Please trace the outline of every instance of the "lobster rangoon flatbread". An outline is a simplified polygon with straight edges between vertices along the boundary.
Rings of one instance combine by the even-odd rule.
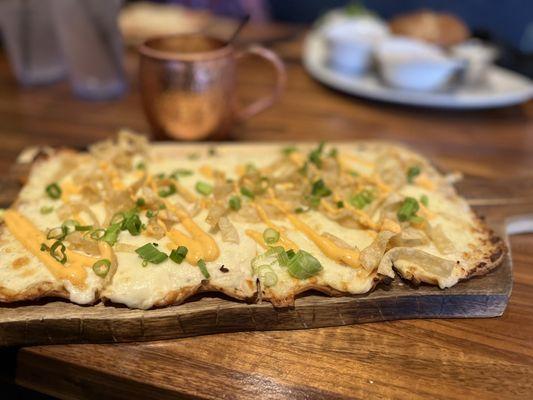
[[[381,281],[399,276],[417,283],[424,282],[445,289],[469,277],[486,273],[499,264],[506,249],[456,192],[447,178],[438,173],[425,159],[405,148],[388,143],[358,142],[343,146],[302,144],[295,146],[257,144],[208,146],[174,144],[152,145],[143,137],[122,131],[115,140],[95,144],[86,152],[59,150],[34,162],[29,178],[12,207],[3,211],[0,229],[0,301],[9,302],[47,297],[62,297],[83,305],[101,300],[143,309],[179,303],[198,291],[220,291],[232,297],[249,301],[268,300],[276,306],[290,306],[297,294],[312,289],[334,295],[367,293]]]

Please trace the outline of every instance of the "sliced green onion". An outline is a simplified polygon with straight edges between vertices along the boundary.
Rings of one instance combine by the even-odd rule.
[[[76,227],[75,225],[75,230],[78,231],[84,232],[89,231],[93,229],[93,226],[91,225],[87,225],[81,226],[83,225],[77,225]]]
[[[106,232],[106,230],[102,228],[98,228],[90,232],[89,236],[90,234],[91,239],[95,240],[99,240],[103,238]]]
[[[307,195],[305,198],[309,204],[310,207],[314,209],[318,208],[318,207],[320,204],[321,199],[319,196],[311,195]]]
[[[113,224],[108,227],[105,231],[104,235],[100,239],[106,242],[111,246],[113,246],[116,242],[120,233],[121,229],[121,224],[116,223],[118,224]]]
[[[298,169],[299,174],[304,175],[302,176],[307,176],[308,170],[308,165],[309,165],[307,161]]]
[[[207,269],[205,261],[203,259],[199,259],[197,264],[201,272],[206,279],[210,279],[210,275]]]
[[[198,181],[195,186],[196,191],[201,194],[205,196],[207,196],[211,194],[213,190],[213,186],[207,183],[202,181]]]
[[[294,209],[294,211],[296,214],[300,214],[305,212],[306,210],[302,207],[298,207]]]
[[[200,154],[198,153],[189,153],[187,156],[188,159],[191,160],[196,160],[200,158]]]
[[[64,228],[67,230],[67,234],[68,234],[76,230],[76,227],[80,225],[80,223],[79,222],[75,220],[70,219],[63,222],[62,227],[66,227]]]
[[[145,170],[146,168],[146,166],[144,162],[140,162],[136,164],[135,168],[139,170]]]
[[[310,162],[314,164],[320,169],[322,166],[322,161],[321,157],[325,143],[326,142],[321,142],[316,149],[313,150],[309,153],[308,158]]]
[[[146,202],[144,198],[141,197],[136,200],[136,205],[137,207],[141,207],[145,206]]]
[[[113,215],[110,221],[110,225],[120,224],[120,225],[124,222],[126,217],[124,212],[118,212]]]
[[[169,184],[169,185],[161,189],[159,189],[158,194],[161,197],[167,197],[176,193],[176,186],[173,184]]]
[[[367,190],[363,190],[354,196],[350,198],[350,204],[355,207],[359,209],[363,208],[369,204],[374,200],[374,195],[371,191]]]
[[[351,170],[353,171],[350,171],[349,173],[352,177],[356,177],[360,175],[355,171]]]
[[[266,244],[272,245],[273,244],[279,241],[280,237],[280,233],[274,229],[270,228],[267,228],[263,233],[263,238]]]
[[[162,204],[159,204],[158,209],[161,210],[166,209],[166,205],[164,203],[160,203]]]
[[[40,247],[40,251],[49,251],[50,249],[45,243],[41,243]]]
[[[188,248],[184,246],[179,246],[177,249],[173,249],[170,254],[169,257],[171,260],[178,264],[181,264],[185,258],[188,252]]]
[[[49,197],[53,199],[58,199],[61,197],[62,191],[58,184],[56,183],[52,183],[48,185],[45,190]]]
[[[322,179],[319,179],[313,183],[311,192],[313,196],[324,197],[326,197],[332,194],[332,191],[327,187]]]
[[[277,257],[279,265],[283,266],[287,266],[288,265],[291,258],[294,257],[295,253],[294,250],[290,249],[287,251],[281,251],[279,252]]]
[[[92,268],[95,274],[100,277],[105,278],[108,273],[110,269],[111,263],[111,261],[107,259],[100,259],[93,264]]]
[[[299,250],[294,256],[290,257],[287,266],[287,270],[291,276],[300,279],[307,279],[318,274],[322,270],[322,266],[320,262],[313,256],[309,253],[303,250]]]
[[[287,146],[282,149],[282,154],[284,154],[286,156],[290,155],[292,153],[297,151],[297,148],[294,146]]]
[[[414,179],[421,173],[421,168],[418,166],[413,166],[409,168],[407,172],[407,179],[409,183],[413,183]]]
[[[50,248],[50,255],[55,259],[62,264],[65,264],[67,260],[66,251],[66,246],[61,241],[57,240],[53,244]],[[58,253],[58,249],[59,247],[59,251]]]
[[[151,243],[148,243],[135,250],[135,251],[144,261],[149,262],[154,264],[158,264],[166,260],[168,257],[166,254],[160,251]]]
[[[181,169],[177,169],[172,172],[169,177],[176,180],[180,177],[190,176],[193,175],[193,171],[188,169],[183,169],[179,168]]]
[[[154,175],[156,179],[160,180],[165,178],[165,174],[163,173],[159,173],[155,175]]]
[[[126,219],[123,224],[123,229],[128,230],[129,232],[132,236],[136,236],[140,234],[142,229],[142,223],[138,215],[137,214],[133,214]]]
[[[397,215],[399,221],[403,222],[411,220],[416,214],[419,209],[418,201],[414,198],[410,197],[406,197],[398,210]]]
[[[214,147],[210,147],[208,150],[208,155],[213,156],[215,156],[217,153],[217,149]]]
[[[52,206],[42,206],[40,209],[40,213],[44,215],[49,214],[54,210],[54,207]]]
[[[425,194],[420,197],[420,201],[424,206],[428,207],[429,203],[429,199],[427,195],[426,196]]]
[[[425,221],[425,219],[424,218],[417,215],[415,215],[410,218],[410,222],[417,224],[419,224]]]
[[[60,240],[64,239],[68,233],[68,229],[64,226],[59,226],[61,227],[56,227],[49,230],[46,237],[49,241],[51,239]]]
[[[344,202],[342,201],[337,201],[336,204],[337,208],[344,208]]]
[[[242,195],[251,199],[254,199],[255,196],[253,192],[249,189],[245,187],[241,187],[240,190],[240,192]]]
[[[147,218],[152,218],[158,215],[159,211],[147,210],[146,215]]]
[[[257,272],[256,273],[262,285],[266,287],[270,287],[276,285],[277,281],[278,283],[278,278],[271,266],[267,265],[262,265],[257,268]]]
[[[241,208],[241,198],[238,196],[233,196],[228,200],[229,206],[232,210],[237,211]]]
[[[328,156],[332,158],[336,158],[338,155],[338,150],[337,148],[333,148],[329,151]]]

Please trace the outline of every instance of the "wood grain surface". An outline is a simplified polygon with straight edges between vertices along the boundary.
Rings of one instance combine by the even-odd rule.
[[[513,260],[514,286],[508,307],[502,317],[488,319],[416,320],[396,321],[294,331],[228,333],[148,343],[61,345],[21,348],[11,360],[11,375],[18,384],[62,398],[231,398],[315,399],[346,398],[451,399],[530,399],[533,388],[533,234],[510,237]],[[476,179],[511,180],[513,190],[521,190],[520,180],[533,177],[533,103],[499,110],[467,112],[426,110],[392,106],[341,95],[314,82],[303,70],[299,57],[301,37],[291,41],[277,42],[272,45],[286,60],[289,76],[287,91],[278,105],[235,129],[232,136],[236,140],[347,140],[361,138],[377,138],[401,141],[424,153],[444,169],[459,170]],[[22,148],[36,144],[83,146],[95,140],[112,135],[117,128],[126,126],[143,131],[147,129],[133,78],[130,95],[117,102],[91,103],[73,98],[66,84],[28,89],[20,88],[15,84],[4,57],[0,57],[0,166],[5,172]],[[241,67],[240,92],[245,102],[268,91],[271,71],[251,60]],[[483,208],[492,208],[505,203],[505,197],[498,193]],[[533,200],[525,197],[512,207],[527,207]],[[134,77],[136,60],[133,54],[129,60],[129,71]]]

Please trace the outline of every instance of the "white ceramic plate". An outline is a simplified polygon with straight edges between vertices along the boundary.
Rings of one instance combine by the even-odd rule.
[[[487,82],[481,86],[475,87],[462,86],[445,92],[415,92],[396,89],[386,86],[375,73],[369,73],[359,76],[344,75],[328,67],[325,62],[326,54],[322,37],[316,32],[312,32],[307,37],[304,44],[303,57],[304,66],[314,78],[331,87],[347,93],[371,99],[407,105],[442,108],[465,109],[490,108],[503,107],[518,104],[533,98],[533,82],[525,77],[505,69],[494,66],[487,71]]]

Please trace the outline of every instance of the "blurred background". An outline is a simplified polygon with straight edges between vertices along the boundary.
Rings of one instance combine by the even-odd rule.
[[[533,92],[529,78],[533,77],[533,2],[529,0],[425,0],[365,0],[361,1],[331,0],[156,0],[152,1],[116,0],[0,0],[0,23],[2,42],[0,62],[0,90],[7,96],[18,98],[17,109],[24,109],[37,98],[62,100],[66,107],[75,107],[79,116],[90,112],[98,106],[83,106],[76,102],[116,104],[117,109],[130,110],[128,118],[116,118],[115,124],[160,133],[156,137],[182,139],[228,138],[228,132],[237,132],[237,124],[273,105],[289,99],[282,94],[284,86],[293,87],[302,79],[300,71],[284,76],[283,63],[291,70],[294,63],[304,68],[304,75],[337,91],[353,95],[352,105],[365,98],[376,103],[357,103],[378,108],[390,103],[419,107],[468,110],[514,106],[529,101]],[[225,81],[249,82],[244,88],[229,88],[231,94],[213,94],[214,86],[200,90],[194,78],[178,90],[167,82],[196,74],[175,75],[176,64],[166,63],[158,72],[139,72],[139,46],[148,39],[168,35],[197,33],[227,41],[236,33],[242,22],[244,27],[237,35],[233,43],[239,51],[252,44],[261,44],[276,53],[265,57],[271,61],[278,55],[277,72],[252,56],[238,57],[240,66],[235,76],[224,76]],[[226,98],[230,104],[227,114],[213,119],[210,128],[201,133],[170,131],[169,126],[195,120],[192,116],[214,114],[217,107],[207,106],[215,98]],[[148,81],[167,86],[157,94],[143,83]],[[164,121],[171,114],[189,115],[177,121]],[[241,104],[255,104],[246,112],[237,112]],[[183,64],[188,71],[199,70],[199,65]],[[181,50],[166,51],[165,57],[175,57]],[[172,100],[162,98],[172,91]],[[141,97],[144,113],[138,107]]]

